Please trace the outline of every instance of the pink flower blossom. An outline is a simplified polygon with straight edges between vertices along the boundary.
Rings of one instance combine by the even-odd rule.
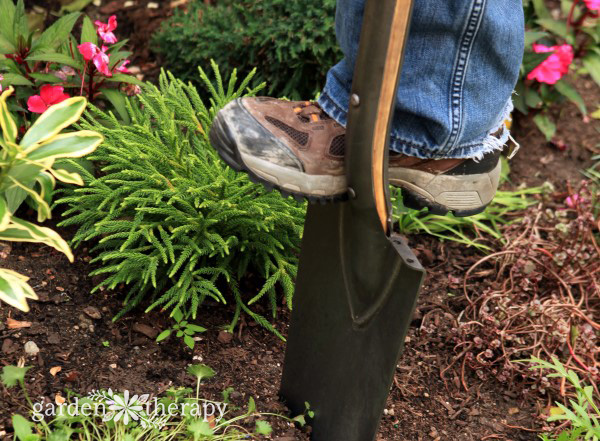
[[[572,46],[565,44],[558,46],[552,46],[550,47],[539,44],[533,44],[532,46],[535,53],[544,53],[553,52],[550,56],[528,74],[527,79],[534,79],[540,82],[550,84],[554,84],[567,73],[574,56]]]
[[[30,112],[42,114],[51,106],[59,103],[69,98],[70,96],[64,92],[64,87],[56,85],[55,86],[47,84],[41,87],[40,94],[29,97],[27,104]]]
[[[130,60],[126,60],[122,60],[124,61],[115,69],[119,72],[127,74],[131,73],[127,67],[126,67],[130,62]]]
[[[580,200],[580,196],[577,193],[570,196],[569,196],[565,199],[565,203],[568,207],[572,209],[576,208]]]
[[[600,11],[600,0],[583,0],[587,8],[592,11]]]
[[[112,76],[112,73],[109,68],[109,56],[110,55],[106,54],[107,47],[103,45],[101,49],[92,43],[84,43],[78,46],[79,51],[83,56],[86,62],[92,60],[97,69],[103,74],[108,77]]]
[[[117,23],[116,16],[112,15],[106,24],[99,21],[95,21],[95,25],[97,26],[97,31],[99,35],[104,42],[109,44],[113,44],[118,41],[116,37],[113,32],[117,27]]]
[[[0,92],[4,91],[3,90],[3,87],[1,83],[4,79],[3,75],[1,73],[0,76]]]

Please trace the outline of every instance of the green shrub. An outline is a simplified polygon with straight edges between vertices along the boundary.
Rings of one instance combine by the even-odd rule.
[[[220,0],[216,6],[205,5],[202,0],[192,0],[188,5],[187,12],[176,10],[172,18],[168,19],[153,37],[154,49],[163,57],[165,66],[181,79],[197,81],[196,66],[205,66],[212,58],[227,74],[237,67],[241,74],[246,74],[256,67],[258,73],[256,80],[267,82],[268,94],[274,96],[286,96],[293,99],[311,99],[322,89],[328,69],[342,58],[336,42],[334,26],[335,0],[308,0],[300,2],[285,0],[267,0],[258,2],[254,0]]]
[[[96,288],[113,289],[122,284],[129,289],[121,315],[145,299],[153,300],[149,309],[159,305],[163,308],[181,308],[194,317],[207,297],[219,303],[235,302],[236,308],[232,328],[243,310],[265,327],[273,329],[267,320],[248,307],[264,295],[268,296],[275,316],[277,300],[276,289],[281,286],[290,306],[305,207],[250,182],[246,175],[237,173],[224,164],[210,146],[207,134],[214,114],[229,101],[240,96],[251,79],[250,75],[237,88],[235,70],[225,91],[217,68],[213,65],[217,80],[214,88],[202,70],[201,75],[212,97],[210,108],[206,107],[195,88],[163,72],[158,87],[148,84],[138,98],[130,98],[126,103],[132,125],[124,125],[113,116],[92,106],[82,127],[99,131],[106,141],[90,158],[100,166],[101,176],[96,178],[81,167],[77,168],[87,184],[86,188],[70,190],[58,203],[69,204],[62,225],[79,225],[73,240],[74,247],[90,241],[96,242],[91,251],[100,267],[91,274],[107,276]],[[242,280],[247,277],[252,282],[241,286]]]

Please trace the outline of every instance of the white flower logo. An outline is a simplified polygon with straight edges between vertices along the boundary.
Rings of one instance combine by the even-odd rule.
[[[150,415],[143,409],[143,405],[149,400],[150,394],[135,395],[131,396],[128,390],[124,390],[123,397],[115,393],[110,388],[106,391],[100,391],[92,390],[88,395],[92,400],[101,403],[105,403],[109,412],[103,415],[103,421],[108,421],[112,420],[115,422],[122,421],[126,426],[131,422],[136,422],[143,428],[151,427],[158,428],[162,428],[168,422],[168,416],[160,416],[156,412]]]
[[[123,397],[116,394],[112,394],[109,388],[109,394],[113,398],[108,402],[110,411],[115,412],[113,420],[117,422],[122,418],[123,423],[128,426],[130,419],[137,422],[140,418],[140,413],[144,411],[138,395],[133,395],[130,399],[128,390],[124,391]],[[112,418],[113,413],[109,414]]]

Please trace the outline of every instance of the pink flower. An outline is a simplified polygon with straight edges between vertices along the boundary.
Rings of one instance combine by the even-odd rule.
[[[533,44],[532,46],[535,53],[541,53],[554,52],[550,56],[528,74],[527,79],[534,79],[540,82],[550,84],[554,84],[567,73],[574,56],[573,49],[570,45],[566,44],[550,47],[539,44]]]
[[[92,60],[97,69],[103,74],[108,77],[112,76],[112,73],[109,68],[109,56],[110,55],[106,54],[107,47],[103,46],[101,49],[92,43],[84,43],[78,46],[80,52],[86,61]]]
[[[30,112],[42,114],[52,105],[57,104],[69,98],[70,96],[64,92],[64,88],[58,85],[54,86],[48,84],[41,87],[40,94],[29,97],[27,104]]]
[[[1,73],[0,76],[0,92],[4,91],[3,90],[3,87],[1,83],[4,79],[3,75]]]
[[[569,196],[565,199],[565,203],[568,207],[572,209],[576,208],[580,200],[580,198],[579,194],[574,194],[570,196]]]
[[[130,60],[126,60],[128,59],[124,60],[123,61],[118,68],[116,68],[117,71],[123,73],[127,74],[131,73],[126,66],[130,63]]]
[[[592,11],[600,11],[600,0],[583,0],[587,8]]]
[[[95,25],[97,26],[97,31],[99,35],[103,41],[109,44],[113,44],[118,41],[116,37],[113,32],[117,27],[117,23],[116,16],[112,15],[106,24],[99,21],[95,21]]]

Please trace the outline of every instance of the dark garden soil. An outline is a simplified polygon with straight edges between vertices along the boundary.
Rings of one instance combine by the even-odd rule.
[[[173,337],[159,344],[154,342],[156,335],[171,324],[169,318],[157,312],[134,311],[117,322],[111,320],[121,307],[119,292],[90,293],[96,281],[87,275],[91,270],[86,249],[76,250],[76,261],[72,265],[59,252],[34,244],[4,243],[0,249],[1,266],[27,275],[40,298],[27,314],[5,306],[0,307],[0,366],[22,363],[33,367],[27,375],[28,390],[35,402],[44,399],[52,401],[67,388],[83,395],[92,389],[109,388],[158,395],[171,386],[193,386],[194,380],[185,373],[188,364],[204,363],[216,370],[218,375],[201,386],[201,396],[219,400],[223,390],[233,386],[232,402],[242,407],[252,395],[261,412],[285,413],[286,409],[277,398],[285,345],[281,340],[253,323],[242,321],[232,339],[219,331],[232,317],[233,309],[216,305],[203,307],[198,323],[210,329],[199,338],[193,351]],[[543,422],[536,417],[548,404],[541,398],[539,403],[524,399],[518,384],[503,384],[486,375],[478,376],[472,370],[449,369],[441,374],[456,355],[450,330],[455,316],[460,313],[448,293],[459,293],[463,275],[482,255],[453,243],[442,243],[426,236],[415,236],[408,239],[428,273],[406,343],[406,351],[399,362],[378,440],[535,440]],[[564,191],[569,180],[574,184],[582,178],[579,170],[589,165],[592,154],[598,151],[600,125],[598,121],[584,122],[574,105],[564,105],[560,109],[557,138],[554,143],[547,143],[529,118],[518,118],[514,128],[515,135],[523,150],[512,162],[510,180],[515,187],[524,182],[529,186],[549,181]],[[177,2],[160,1],[157,8],[148,8],[149,1],[138,0],[125,8],[125,0],[104,1],[99,8],[90,6],[87,11],[94,18],[105,18],[114,12],[119,17],[121,37],[130,36],[134,64],[150,79],[157,77],[158,65],[149,51],[148,40],[151,33]],[[11,433],[10,415],[16,412],[27,414],[21,392],[0,386],[0,432]],[[307,432],[277,418],[267,418],[274,426],[274,434],[267,438],[282,441],[308,440]],[[592,112],[600,106],[600,91],[585,77],[574,80]],[[285,336],[290,314],[283,306],[279,312],[276,326]],[[35,357],[26,356],[23,346],[31,340],[41,349]],[[11,330],[10,319],[31,323],[25,327]],[[43,6],[58,3],[41,1],[30,2]],[[50,374],[50,368],[62,368],[55,376]],[[72,232],[58,229],[67,238]]]

